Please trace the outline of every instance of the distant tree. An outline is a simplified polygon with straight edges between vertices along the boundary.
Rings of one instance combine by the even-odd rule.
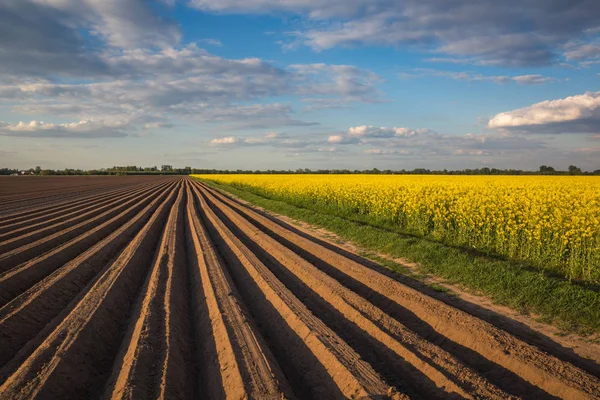
[[[20,172],[16,169],[4,168],[0,168],[0,175],[9,175]]]
[[[539,172],[542,174],[555,174],[556,172],[554,168],[550,166],[542,165],[541,167],[540,165]]]
[[[162,165],[161,168],[161,172],[171,172],[173,169],[172,165]]]
[[[569,174],[572,175],[580,175],[582,174],[582,170],[579,168],[573,165],[570,165],[568,168]]]
[[[416,168],[410,173],[416,174],[420,174],[424,175],[425,174],[429,174],[430,172],[430,170],[428,169],[420,168]],[[472,170],[466,170],[469,175],[471,171]]]

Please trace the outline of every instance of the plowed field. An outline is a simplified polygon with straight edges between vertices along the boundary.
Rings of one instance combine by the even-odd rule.
[[[596,366],[502,329],[428,295],[363,262],[359,257],[243,204],[186,177],[68,178],[38,185],[42,180],[16,176],[1,181],[0,211],[0,399],[86,399],[90,398],[173,399],[252,398],[256,399],[419,398],[600,398],[600,383]]]

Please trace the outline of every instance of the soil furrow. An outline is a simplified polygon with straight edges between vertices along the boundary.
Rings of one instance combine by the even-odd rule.
[[[563,398],[579,398],[600,397],[600,380],[569,363],[561,360],[484,321],[428,296],[389,277],[362,265],[287,229],[265,217],[228,199],[223,195],[200,185],[259,223],[265,231],[277,238],[284,239],[287,245],[303,257],[370,301],[420,335],[442,347],[481,372],[484,376],[507,391],[521,395],[534,394],[538,396],[555,396]]]
[[[356,344],[353,348],[362,347],[364,351],[361,355],[385,376],[389,383],[401,387],[403,381],[408,383],[411,391],[429,398],[436,396],[447,398],[452,392],[464,397],[491,398],[508,398],[507,394],[487,382],[473,370],[467,367],[446,352],[425,341],[366,300],[349,290],[280,243],[265,234],[226,205],[207,192],[204,192],[207,197],[229,220],[229,227],[267,263],[274,273],[308,305],[312,312],[326,320],[331,321],[328,326],[338,326],[336,332]],[[439,390],[432,390],[430,384],[435,384]],[[450,393],[443,394],[438,391],[442,389]],[[400,382],[390,382],[393,378]]]
[[[190,235],[197,259],[192,267],[200,269],[198,275],[206,301],[209,319],[203,323],[212,325],[212,335],[214,339],[217,360],[221,371],[221,388],[206,387],[210,398],[222,390],[226,397],[241,398],[247,397],[260,399],[271,398],[275,399],[286,398],[293,398],[292,392],[274,358],[262,338],[256,333],[246,312],[242,308],[237,291],[204,229],[194,206],[194,200],[188,188],[188,218],[190,222]]]
[[[268,335],[271,341],[285,340],[279,343],[277,353],[281,354],[282,348],[295,353],[292,360],[285,356],[286,361],[302,367],[293,372],[296,377],[304,380],[311,395],[323,398],[335,398],[340,395],[351,398],[381,396],[394,392],[367,363],[362,360],[354,350],[320,320],[314,316],[224,224],[205,203],[200,193],[196,192],[203,218],[213,231],[211,235],[232,270],[232,275],[239,280],[238,288],[244,288],[247,294],[245,300],[261,310],[252,314],[260,321],[263,329],[275,329]],[[269,321],[282,321],[277,324],[266,323]]]
[[[104,381],[116,354],[123,335],[122,329],[127,320],[129,310],[144,280],[147,269],[152,260],[155,246],[159,240],[172,205],[176,196],[176,189],[172,189],[168,197],[155,212],[151,218],[130,244],[115,261],[95,282],[70,312],[38,348],[33,352],[5,382],[0,389],[6,399],[47,398],[62,399],[89,398],[102,388],[98,384]]]
[[[162,179],[154,179],[144,182],[131,182],[128,184],[106,184],[97,186],[92,193],[81,196],[69,192],[67,188],[54,189],[55,195],[55,201],[52,205],[44,206],[37,206],[34,210],[16,211],[9,214],[3,212],[0,218],[0,224],[9,221],[43,215],[45,213],[50,213],[79,205],[86,201],[90,201],[94,200],[117,193],[138,188],[145,186],[159,183]],[[60,202],[56,200],[58,194],[66,192],[72,199]],[[28,199],[21,195],[17,195],[21,200],[24,207],[28,206]]]
[[[171,211],[150,273],[134,310],[129,329],[113,368],[113,372],[103,397],[109,399],[124,399],[153,398],[157,399],[190,398],[193,391],[188,342],[187,297],[185,282],[185,253],[183,235],[184,190],[179,190],[178,196]],[[174,314],[172,308],[177,309]]]
[[[52,212],[80,204],[92,199],[122,190],[127,190],[146,185],[150,183],[158,183],[167,180],[162,177],[149,179],[143,183],[132,181],[128,183],[119,183],[115,182],[100,184],[96,185],[95,189],[90,191],[92,193],[71,193],[68,188],[63,188],[55,191],[56,195],[50,197],[54,199],[50,204],[41,206],[34,204],[25,198],[19,198],[24,210],[0,211],[0,224],[17,222],[28,219],[35,216],[42,216],[46,213]],[[63,192],[67,198],[61,197]]]
[[[109,265],[109,261],[131,241],[148,220],[168,193],[168,188],[114,232],[62,267],[20,295],[0,309],[0,363],[0,367],[10,360],[23,345],[38,334],[51,319],[58,315],[83,289],[94,276],[102,269]],[[35,275],[40,269],[44,270],[44,264],[30,266],[32,274],[25,275],[4,287],[0,286],[0,292],[4,294],[6,288],[15,288],[20,285],[25,286]],[[132,206],[131,210],[123,212],[130,215],[145,204],[140,202],[139,206]],[[61,260],[55,259],[49,264],[59,264]]]
[[[150,195],[135,202],[115,216],[98,221],[99,225],[65,243],[58,246],[29,261],[18,265],[0,275],[0,306],[5,304],[66,263],[72,260],[113,232],[128,221],[138,212],[158,197],[164,195],[164,191],[160,189]]]
[[[87,211],[80,213],[65,220],[57,222],[51,225],[34,230],[25,229],[27,231],[15,237],[14,232],[10,232],[2,236],[7,236],[9,238],[0,242],[0,253],[7,253],[16,248],[50,237],[55,234],[61,232],[82,222],[94,221],[95,217],[107,211],[114,210],[116,206],[134,198],[141,196],[145,193],[152,191],[155,188],[150,188],[143,190],[129,191],[121,196],[112,199],[108,201],[90,208],[86,207]]]
[[[40,256],[44,256],[44,253],[69,242],[93,228],[94,226],[107,220],[119,214],[124,210],[149,196],[153,196],[161,191],[164,187],[160,186],[152,189],[147,193],[139,195],[119,204],[115,207],[104,212],[88,220],[80,222],[63,230],[0,255],[0,272],[6,271],[20,264],[28,261]]]
[[[65,177],[57,177],[53,178],[41,177],[28,177],[24,179],[4,177],[0,178],[6,179],[7,185],[7,190],[0,189],[0,202],[6,202],[25,198],[29,200],[34,200],[41,197],[56,196],[62,194],[70,194],[93,189],[101,188],[106,189],[112,187],[120,187],[139,183],[139,180],[131,177],[124,177],[117,179],[108,177],[90,176],[77,178]],[[60,182],[60,189],[68,189],[68,192],[57,190],[55,183]],[[16,187],[10,187],[10,184],[16,184]],[[112,185],[107,185],[108,181]],[[5,193],[10,192],[10,194]]]
[[[59,222],[65,221],[71,218],[82,214],[89,210],[119,197],[124,194],[140,192],[155,185],[149,185],[136,189],[128,189],[120,191],[104,196],[100,196],[94,200],[89,200],[78,206],[52,213],[48,213],[40,217],[11,224],[3,224],[0,227],[0,241],[4,241],[10,238],[55,224]]]
[[[44,191],[37,191],[33,193],[28,193],[11,196],[3,196],[0,200],[0,207],[3,207],[21,203],[24,199],[28,201],[27,205],[34,204],[38,201],[50,198],[54,200],[57,198],[57,194],[56,190],[50,189]],[[94,185],[84,185],[86,186],[79,187],[77,191],[72,190],[68,192],[68,195],[78,195],[82,193],[86,193],[92,190],[96,189],[88,187]]]
[[[48,218],[54,217],[58,215],[66,213],[73,210],[77,210],[82,205],[88,204],[86,202],[100,200],[108,196],[125,192],[129,190],[129,188],[112,190],[110,192],[98,194],[90,197],[81,199],[72,203],[61,206],[56,206],[49,210],[37,211],[31,211],[26,213],[22,213],[14,216],[0,217],[0,232],[4,233],[10,230],[19,228],[26,225],[44,221]]]

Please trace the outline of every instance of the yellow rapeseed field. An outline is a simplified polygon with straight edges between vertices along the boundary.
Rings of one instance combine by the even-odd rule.
[[[200,178],[227,184],[269,197],[284,200],[293,204],[345,215],[363,214],[379,223],[392,223],[401,231],[464,247],[504,256],[522,261],[527,265],[560,274],[568,278],[596,282],[600,282],[600,179],[596,177],[548,176],[459,176],[383,175],[194,175]]]

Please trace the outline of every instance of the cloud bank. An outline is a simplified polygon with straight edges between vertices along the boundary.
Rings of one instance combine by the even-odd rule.
[[[488,124],[488,128],[513,130],[531,133],[600,133],[600,92],[586,92],[586,93],[555,100],[549,100],[537,103],[530,106],[498,114],[491,118]]]
[[[418,50],[431,51],[449,57],[461,57],[475,63],[490,65],[517,66],[538,66],[558,63],[560,59],[583,61],[599,55],[596,46],[589,44],[600,25],[600,3],[593,0],[570,2],[562,0],[533,0],[527,1],[509,0],[502,2],[484,2],[473,0],[409,0],[405,1],[383,0],[360,1],[356,0],[191,0],[191,6],[203,11],[219,13],[255,13],[259,14],[290,13],[304,16],[313,23],[295,32],[296,45],[302,44],[319,51],[339,46],[373,45],[382,46],[410,47]]]
[[[107,138],[124,137],[128,135],[120,129],[125,128],[126,123],[99,121],[86,120],[77,122],[59,124],[51,123],[47,123],[40,121],[20,122],[16,124],[11,124],[0,122],[0,135],[9,136],[43,138]]]

